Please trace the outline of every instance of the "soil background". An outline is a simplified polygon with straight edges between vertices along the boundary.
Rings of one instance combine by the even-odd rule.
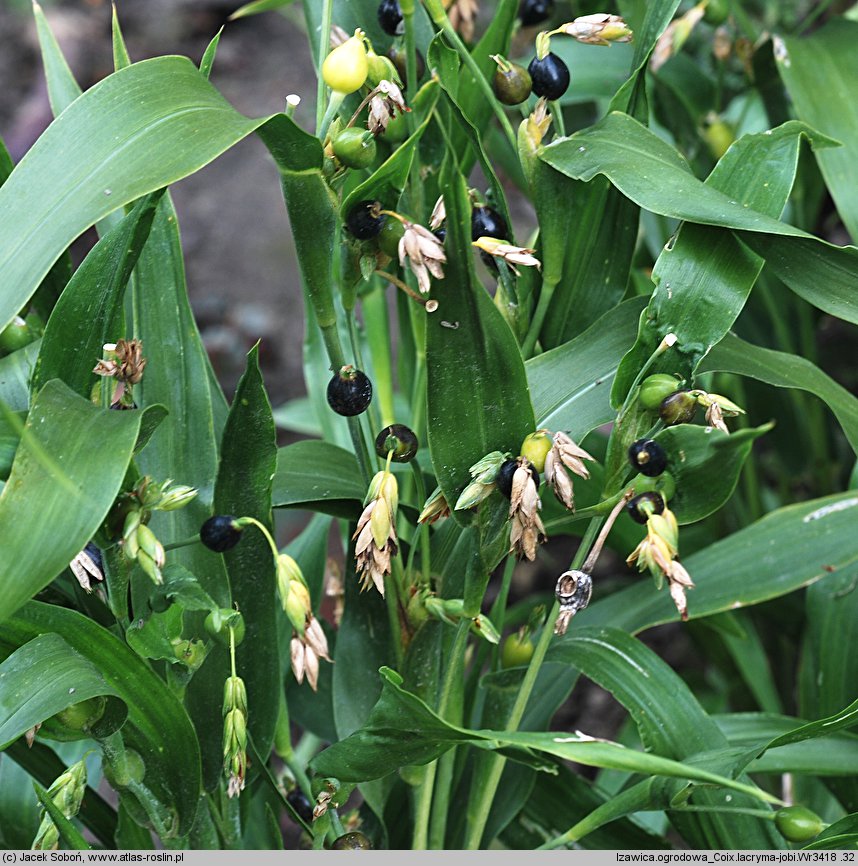
[[[205,168],[171,187],[181,226],[190,298],[215,369],[230,399],[244,366],[246,352],[262,338],[261,359],[270,396],[274,407],[304,392],[302,370],[303,316],[299,274],[276,169],[262,144],[252,135]],[[315,111],[315,79],[299,7],[290,18],[273,12],[229,23],[226,18],[241,4],[235,0],[117,0],[117,11],[132,61],[167,54],[182,54],[198,62],[212,36],[225,24],[211,80],[238,111],[255,118],[283,110],[286,96],[295,93],[303,98],[295,118],[311,124]],[[52,120],[30,1],[0,0],[0,135],[17,162]],[[86,89],[112,72],[111,6],[108,0],[41,0],[45,13],[80,85]],[[87,234],[75,245],[75,258],[81,259],[96,237]]]

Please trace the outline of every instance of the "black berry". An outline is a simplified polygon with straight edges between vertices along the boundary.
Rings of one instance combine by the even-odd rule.
[[[486,236],[501,239],[508,239],[508,227],[504,218],[497,212],[489,207],[480,206],[473,209],[471,223],[473,241],[477,241],[481,237]]]
[[[626,505],[626,509],[633,520],[640,524],[645,524],[651,514],[660,514],[664,511],[665,505],[664,500],[661,494],[656,492],[646,492],[632,498]]]
[[[401,424],[394,424],[383,429],[378,435],[375,441],[376,454],[383,459],[387,458],[388,453],[392,451],[392,462],[407,463],[416,455],[419,445],[417,436],[410,428]]]
[[[330,407],[338,414],[345,416],[355,416],[360,414],[368,408],[372,398],[372,384],[368,377],[362,372],[348,365],[341,368],[332,378],[328,385],[327,392],[327,400]]]
[[[514,474],[520,465],[526,464],[535,483],[538,486],[540,482],[539,474],[533,465],[523,458],[514,458],[506,461],[501,465],[495,482],[500,492],[509,499],[511,497]]]
[[[633,443],[629,448],[628,454],[631,465],[642,474],[649,477],[659,476],[664,471],[667,465],[667,455],[661,445],[651,439],[640,439]]]
[[[376,213],[380,204],[375,201],[364,200],[354,205],[346,218],[346,227],[353,236],[360,240],[366,240],[375,237],[379,234],[386,219],[384,215]]]
[[[233,525],[236,518],[230,515],[216,515],[206,520],[200,530],[200,539],[205,546],[216,552],[222,552],[232,549],[240,540],[242,530]]]
[[[299,788],[295,788],[287,794],[286,799],[301,819],[307,824],[311,824],[313,820],[313,805],[304,793]]]
[[[398,0],[381,0],[377,13],[378,22],[384,32],[392,36],[401,36],[404,32],[404,21],[401,9]]]
[[[534,58],[528,66],[528,71],[531,77],[533,93],[540,97],[544,97],[549,100],[557,100],[566,92],[570,83],[570,75],[569,70],[563,60],[553,53],[549,53],[546,57],[540,59]]]
[[[547,20],[552,14],[554,10],[554,0],[522,0],[519,10],[519,16],[523,26],[531,26],[539,24]]]
[[[659,416],[667,426],[683,423],[688,423],[693,420],[697,406],[697,400],[687,391],[678,390],[664,398],[659,406]]]

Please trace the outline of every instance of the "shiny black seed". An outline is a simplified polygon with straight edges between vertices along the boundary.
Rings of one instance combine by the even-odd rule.
[[[524,458],[516,458],[505,461],[500,468],[496,480],[496,484],[500,492],[509,499],[511,496],[514,473],[519,467],[519,460]],[[528,467],[531,475],[538,488],[540,481],[539,474],[533,465],[528,463]]]
[[[236,518],[230,515],[216,515],[206,520],[200,530],[200,539],[205,546],[216,552],[223,552],[231,549],[240,541],[242,529],[232,526]]]
[[[473,208],[471,221],[472,235],[472,241],[476,241],[481,237],[486,236],[501,239],[508,239],[508,227],[504,218],[497,212],[491,208],[482,206]]]
[[[334,374],[327,387],[327,400],[330,407],[338,414],[345,416],[352,416],[359,415],[367,409],[371,401],[373,391],[371,381],[364,373],[349,366],[345,366],[338,372]]]
[[[631,465],[642,474],[651,477],[659,476],[666,469],[667,463],[667,455],[661,445],[651,439],[640,439],[633,443],[629,448],[628,454]]]
[[[384,32],[392,36],[398,36],[404,34],[404,21],[401,9],[398,0],[382,0],[377,11],[378,22]]]
[[[392,462],[407,463],[416,455],[419,445],[417,436],[410,428],[401,424],[393,424],[383,429],[378,435],[375,441],[376,454],[383,459],[387,458],[388,453],[392,451]]]
[[[528,71],[531,77],[533,93],[540,97],[544,97],[550,100],[557,100],[566,92],[570,83],[570,75],[569,70],[563,60],[553,53],[550,53],[542,59],[534,58],[528,66]]]
[[[626,509],[633,520],[641,524],[646,524],[648,517],[652,514],[660,514],[664,511],[665,505],[664,500],[661,494],[656,492],[647,492],[632,498],[627,504]]]
[[[374,201],[364,200],[354,205],[346,218],[346,227],[353,236],[360,240],[366,240],[377,236],[380,232],[386,218],[384,215],[374,216],[371,210],[379,204]]]
[[[311,824],[313,820],[313,805],[304,793],[299,788],[295,788],[287,794],[286,799],[301,819],[307,824]]]
[[[444,243],[446,238],[447,232],[446,228],[443,227],[436,229],[433,233],[438,239],[442,244]]]
[[[519,16],[523,26],[533,26],[541,23],[547,20],[552,14],[554,10],[554,0],[522,0],[519,10]]]

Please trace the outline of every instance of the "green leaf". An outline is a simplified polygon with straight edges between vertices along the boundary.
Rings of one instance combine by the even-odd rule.
[[[4,540],[0,556],[0,620],[5,619],[23,603],[55,578],[95,534],[118,494],[137,439],[144,412],[115,412],[99,409],[71,392],[62,382],[51,381],[38,393],[30,411],[8,482],[0,497],[0,535]]]
[[[835,822],[825,829],[816,840],[806,846],[803,850],[814,850],[837,849],[854,850],[858,849],[858,813],[853,813]]]
[[[19,646],[42,634],[55,633],[61,636],[75,651],[93,664],[109,687],[128,706],[128,719],[121,732],[125,745],[139,752],[146,765],[145,784],[162,803],[167,812],[168,836],[180,836],[188,832],[194,821],[200,794],[200,767],[199,748],[194,730],[182,706],[163,681],[122,642],[108,631],[75,611],[31,601],[3,625],[2,639],[5,646]],[[132,413],[110,413],[121,417]]]
[[[488,750],[507,750],[511,756],[531,764],[540,762],[535,752],[592,766],[609,767],[721,785],[768,802],[776,802],[775,798],[751,786],[678,762],[625,748],[609,741],[594,740],[581,735],[528,732],[474,731],[448,724],[440,718],[419,698],[401,688],[401,676],[386,668],[381,668],[383,687],[381,696],[363,728],[316,756],[310,764],[318,774],[337,778],[341,781],[359,781],[382,777],[393,768],[410,764],[425,764],[437,758],[455,744],[466,743]]]
[[[114,210],[199,169],[266,121],[248,119],[237,113],[185,57],[161,57],[135,64],[104,79],[69,106],[42,135],[0,189],[0,222],[5,228],[0,237],[0,329],[26,304],[51,266],[76,236]]]
[[[186,610],[202,610],[207,612],[217,608],[216,602],[202,588],[196,576],[178,563],[169,562],[162,570],[162,574],[164,581],[162,589],[165,597],[171,598]]]
[[[680,524],[693,523],[720,509],[733,493],[743,466],[755,440],[772,429],[773,423],[759,427],[739,429],[729,435],[715,428],[689,424],[681,424],[661,430],[654,438],[664,449],[668,456],[668,468],[676,481],[676,492],[669,505]]]
[[[851,247],[836,247],[742,204],[738,197],[732,198],[699,181],[691,174],[685,161],[673,148],[628,116],[614,112],[595,126],[554,143],[544,149],[543,158],[570,177],[585,180],[604,174],[625,195],[641,206],[655,213],[689,222],[726,227],[738,231],[743,242],[765,260],[778,277],[805,300],[822,310],[851,322],[858,322],[858,303],[851,288],[858,277],[858,250]],[[836,143],[815,132],[811,143],[817,148],[831,146]]]
[[[687,760],[700,753],[713,752],[727,747],[726,739],[702,708],[691,691],[669,665],[642,643],[618,628],[571,628],[567,639],[551,647],[549,658],[572,665],[607,690],[626,708],[637,727],[643,745],[647,752],[678,760]],[[692,833],[699,843],[705,842],[715,847],[781,847],[777,835],[757,820],[742,815],[723,816],[713,815],[702,821],[695,815],[675,813],[671,817],[685,837]],[[716,793],[702,791],[695,795],[696,805],[717,805],[721,800]],[[733,805],[752,807],[753,799],[733,796]]]
[[[34,394],[50,379],[59,378],[81,396],[89,397],[95,377],[93,367],[103,354],[104,343],[113,343],[124,334],[124,318],[122,302],[129,278],[149,235],[157,204],[162,193],[158,192],[141,199],[127,216],[98,242],[75,273],[57,302],[46,328],[30,388]]]
[[[217,462],[217,443],[215,439],[213,397],[209,387],[207,358],[188,300],[177,219],[170,197],[168,193],[159,202],[150,234],[136,264],[133,285],[136,335],[143,341],[143,355],[150,359],[141,382],[135,388],[135,398],[141,405],[162,404],[168,408],[169,414],[137,461],[141,472],[159,480],[169,479],[198,488],[199,496],[181,509],[155,513],[150,525],[163,544],[180,541],[197,534],[202,523],[210,516]],[[170,560],[185,566],[196,576],[205,590],[222,606],[229,605],[229,590],[222,558],[201,545],[194,545],[171,552]]]
[[[253,0],[253,2],[246,3],[230,15],[230,20],[235,20],[268,11],[278,10],[296,1],[294,0]]]
[[[616,414],[610,403],[611,385],[620,361],[634,340],[639,316],[644,303],[643,298],[632,298],[612,309],[576,338],[527,361],[525,366],[538,427],[566,431],[575,441],[581,441],[589,431],[614,419]]]
[[[31,845],[40,822],[38,804],[36,796],[30,796],[32,779],[28,773],[14,762],[7,752],[0,755],[0,844],[6,849],[27,849]]]
[[[233,600],[245,618],[246,638],[236,651],[238,669],[247,686],[248,705],[254,709],[250,712],[248,729],[260,754],[267,755],[273,741],[282,685],[277,628],[277,599],[274,558],[267,541],[255,527],[247,527],[239,545],[224,554]],[[272,482],[277,458],[276,431],[258,363],[258,345],[248,355],[247,368],[237,388],[224,433],[221,448],[221,460],[215,491],[215,513],[254,517],[273,531],[272,508]]]
[[[814,739],[772,747],[748,764],[748,773],[796,773],[827,776],[853,776],[858,773],[858,736],[847,733],[833,733]],[[773,740],[806,724],[799,719],[771,713],[739,713],[735,714],[714,716],[713,719],[732,745],[739,745],[749,749],[759,748],[759,743]]]
[[[51,30],[40,5],[34,1],[33,9],[45,75],[47,82],[48,93],[52,114],[56,117],[78,98],[82,93]]]
[[[116,691],[107,684],[97,669],[86,659],[76,653],[63,638],[55,634],[46,634],[35,638],[17,649],[0,664],[0,750],[35,725],[39,724],[72,705],[98,696],[117,695]],[[112,717],[113,723],[106,727],[98,723],[95,728],[106,734],[121,727],[128,712],[123,706],[119,713],[116,707],[104,714]],[[86,736],[86,732],[80,732],[80,737]]]
[[[171,605],[165,612],[152,612],[146,620],[136,619],[126,631],[125,638],[129,646],[143,659],[165,660],[174,665],[180,662],[173,641],[178,641],[182,634],[184,614],[181,605]]]
[[[777,387],[798,389],[810,392],[825,402],[835,415],[854,451],[858,452],[858,399],[811,362],[799,356],[759,347],[742,340],[733,334],[728,334],[709,353],[698,368],[698,372],[727,372],[750,377]]]
[[[29,383],[36,365],[37,359],[41,344],[41,340],[37,340],[5,357],[0,358],[0,398],[9,410],[17,412],[26,411],[29,407]]]
[[[652,277],[656,287],[641,322],[638,340],[623,362],[615,382],[613,398],[615,405],[621,404],[639,370],[669,332],[678,336],[678,344],[654,363],[650,371],[676,373],[688,380],[709,349],[723,338],[740,313],[763,266],[759,257],[749,252],[731,231],[686,223],[660,253]],[[717,164],[703,186],[728,197],[735,206],[740,199],[743,208],[750,208],[775,219],[781,214],[789,196],[797,170],[800,145],[804,136],[814,142],[814,133],[802,124],[792,120],[773,131],[741,137]]]
[[[277,465],[274,479],[272,500],[274,507],[297,507],[342,517],[354,519],[358,516],[366,491],[354,454],[324,441],[305,440],[278,450]]]
[[[686,557],[681,560],[697,585],[689,593],[689,618],[693,619],[724,611],[758,604],[812,584],[831,573],[858,561],[858,544],[851,530],[858,505],[858,493],[852,491],[778,509],[738,532]],[[599,600],[598,586],[594,592],[596,598],[590,607],[576,616],[575,625],[608,625],[634,632],[679,619],[676,610],[665,592],[657,593],[648,577],[642,577],[640,583]]]
[[[853,49],[858,32],[858,23],[835,18],[827,26],[807,37],[786,39],[775,55],[778,68],[799,118],[840,142],[842,147],[818,153],[817,157],[826,185],[853,240],[858,240],[858,108],[851,96],[852,84],[858,75],[858,60]],[[829,110],[836,105],[837,111]]]
[[[445,191],[448,259],[444,279],[433,281],[432,296],[439,304],[438,313],[427,317],[426,342],[429,446],[437,480],[448,502],[454,503],[470,480],[469,467],[491,451],[517,451],[525,436],[536,428],[529,397],[524,367],[515,339],[500,313],[476,279],[470,245],[470,210],[463,178],[448,166],[441,183]],[[464,522],[467,518],[454,511],[457,520]],[[455,328],[445,327],[443,322],[458,324]],[[461,423],[450,424],[452,418],[460,419]]]

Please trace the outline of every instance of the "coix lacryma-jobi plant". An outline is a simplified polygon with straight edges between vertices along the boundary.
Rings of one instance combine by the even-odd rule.
[[[132,63],[113,15],[115,72],[82,94],[38,5],[33,8],[55,120],[17,165],[0,149],[0,838],[10,848],[283,847],[283,837],[314,848],[827,848],[857,844],[858,664],[849,646],[858,621],[857,449],[858,402],[836,379],[849,380],[858,312],[858,252],[840,243],[858,234],[858,116],[855,112],[858,22],[805,0],[619,0],[617,8],[544,0],[304,0],[303,19],[319,74],[314,130],[296,122],[297,94],[273,117],[246,119],[209,82],[220,33],[197,64],[173,55]],[[230,406],[214,376],[188,304],[177,221],[167,188],[253,133],[263,140],[280,175],[304,290],[306,397],[271,411],[254,348]],[[272,515],[282,508],[311,514],[301,534],[279,548]],[[74,271],[66,249],[92,224],[101,237]],[[576,710],[599,686],[615,700],[612,715]],[[237,15],[281,9],[298,23],[298,3],[257,0]],[[278,449],[276,425],[304,437]]]

